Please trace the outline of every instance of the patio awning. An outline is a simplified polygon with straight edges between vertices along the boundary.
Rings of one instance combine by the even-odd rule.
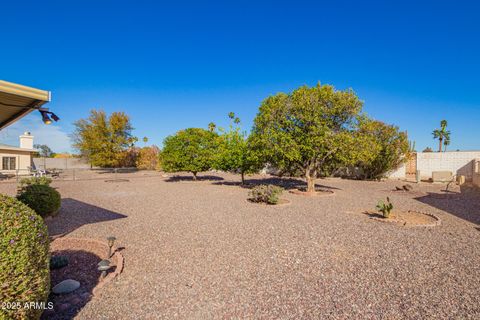
[[[50,92],[1,80],[0,81],[0,130],[10,125],[36,109],[40,108],[41,106],[50,101]]]

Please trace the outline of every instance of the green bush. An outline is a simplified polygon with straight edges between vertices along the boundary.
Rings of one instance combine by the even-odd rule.
[[[5,195],[0,194],[0,300],[3,308],[0,308],[0,319],[39,319],[42,310],[23,308],[25,303],[35,302],[39,303],[46,302],[49,292],[50,283],[49,264],[49,242],[47,229],[42,219],[30,208],[16,199]]]
[[[23,188],[22,189],[17,197],[20,201],[27,205],[31,208],[38,214],[43,217],[54,215],[58,212],[61,204],[61,197],[58,191],[51,187],[47,185],[42,185],[32,184],[34,185],[29,185]]]
[[[20,181],[20,187],[25,187],[29,185],[45,185],[49,186],[52,181],[52,179],[44,176],[40,177],[38,177],[22,178]]]
[[[277,204],[279,201],[279,196],[283,193],[283,188],[277,186],[271,185],[260,185],[253,188],[249,193],[250,200],[254,202],[264,203],[271,204]]]

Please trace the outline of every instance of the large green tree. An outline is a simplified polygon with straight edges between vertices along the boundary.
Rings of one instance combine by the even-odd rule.
[[[354,130],[356,119],[362,108],[362,103],[352,90],[338,91],[332,86],[319,84],[313,87],[304,86],[297,89],[289,94],[281,93],[269,97],[263,101],[254,122],[252,133],[252,142],[263,151],[266,160],[280,169],[299,173],[306,179],[308,192],[315,192],[315,179],[320,176],[329,172],[339,166],[354,163],[363,152],[361,148],[355,148],[355,134]]]
[[[397,168],[408,158],[410,148],[406,132],[401,132],[398,127],[386,124],[380,121],[372,120],[362,116],[359,122],[356,136],[363,142],[367,156],[362,158],[358,164],[363,170],[364,178],[371,179],[379,179],[386,176],[388,173]]]
[[[160,154],[160,158],[162,169],[167,172],[175,172],[184,171],[191,172],[195,181],[197,178],[197,173],[211,169],[214,165],[215,157],[218,147],[218,134],[212,131],[206,130],[199,128],[190,128],[179,131],[174,135],[168,136],[164,141],[164,146]]]
[[[223,129],[219,129],[221,133],[218,140],[218,151],[215,157],[215,168],[220,170],[238,173],[241,175],[241,183],[244,184],[245,180],[245,174],[253,173],[259,170],[261,164],[257,155],[254,149],[250,147],[247,134],[243,131],[241,131],[240,120],[232,111],[228,115],[230,122],[228,130]]]
[[[91,110],[89,117],[86,119],[80,119],[74,123],[75,130],[72,136],[75,148],[78,150],[81,156],[87,158],[93,166],[108,167],[118,167],[122,162],[126,152],[138,139],[132,135],[133,126],[131,125],[129,116],[122,112],[113,112],[109,117],[103,110]]]
[[[450,143],[450,131],[446,129],[447,127],[447,122],[446,120],[442,120],[440,124],[440,128],[433,131],[432,134],[434,138],[439,140],[439,148],[438,152],[442,152],[442,142],[445,146],[445,151],[447,147]]]

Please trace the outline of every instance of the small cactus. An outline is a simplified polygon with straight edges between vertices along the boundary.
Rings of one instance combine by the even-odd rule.
[[[390,201],[389,197],[387,197],[385,202],[381,200],[378,203],[376,207],[382,214],[384,218],[389,218],[390,216],[390,214],[393,209],[393,205]]]

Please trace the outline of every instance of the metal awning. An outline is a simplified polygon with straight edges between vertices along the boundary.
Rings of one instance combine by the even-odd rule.
[[[50,92],[1,80],[0,81],[0,130],[10,125],[36,109],[40,108],[41,106],[50,101]]]

